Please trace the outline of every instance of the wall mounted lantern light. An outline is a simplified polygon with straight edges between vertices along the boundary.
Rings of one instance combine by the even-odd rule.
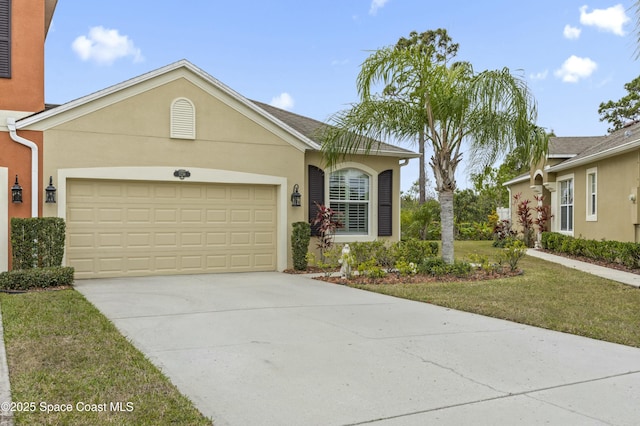
[[[22,188],[19,184],[18,180],[18,176],[16,173],[15,184],[11,187],[12,201],[14,203],[22,203]]]
[[[53,184],[52,180],[52,176],[50,176],[49,186],[45,189],[46,198],[45,196],[45,203],[56,203],[56,188]]]
[[[294,207],[300,207],[301,195],[299,192],[299,186],[300,185],[296,184],[293,187],[293,191],[291,195],[291,205]]]

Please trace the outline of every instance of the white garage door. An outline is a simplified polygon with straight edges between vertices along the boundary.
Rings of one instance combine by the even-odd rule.
[[[76,278],[84,278],[247,271],[276,271],[276,237],[277,231],[276,190],[273,185],[211,184],[181,182],[149,182],[76,179],[67,181],[67,263],[76,269]]]

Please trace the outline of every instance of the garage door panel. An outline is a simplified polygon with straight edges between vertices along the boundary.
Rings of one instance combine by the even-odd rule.
[[[210,184],[108,181],[69,180],[67,194],[67,263],[76,269],[76,278],[261,270],[266,271],[276,270],[276,191],[274,186],[254,185]]]

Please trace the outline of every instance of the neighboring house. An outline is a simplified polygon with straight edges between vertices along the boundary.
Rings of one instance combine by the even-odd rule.
[[[640,205],[638,201],[640,182],[640,123],[633,123],[618,131],[601,137],[555,137],[550,139],[549,153],[543,164],[533,168],[530,174],[524,175],[505,183],[512,195],[519,193],[534,202],[533,194],[544,194],[544,203],[551,206],[551,230],[572,236],[598,240],[602,239],[629,242],[640,242]],[[512,204],[512,222],[516,224],[515,209]]]
[[[276,271],[291,266],[290,232],[292,222],[310,220],[314,215],[314,200],[344,212],[345,229],[339,232],[336,241],[359,241],[383,238],[398,241],[400,234],[400,168],[408,159],[418,157],[414,152],[382,143],[374,154],[352,156],[331,170],[324,168],[316,131],[323,123],[247,99],[189,62],[182,60],[68,103],[45,108],[43,97],[43,72],[32,78],[41,89],[31,104],[17,108],[0,97],[3,121],[16,119],[15,128],[0,128],[0,217],[57,216],[66,219],[67,229],[65,264],[76,268],[76,278],[242,271]],[[23,7],[44,9],[34,22],[50,22],[41,0],[12,1],[13,38],[22,31]],[[0,224],[0,271],[10,267],[9,221]],[[0,87],[17,83],[22,70],[14,60],[10,77],[0,78]],[[23,203],[11,202],[11,189],[17,174],[22,187]],[[43,199],[50,181],[56,189],[56,203],[46,203]],[[41,45],[32,55],[43,71],[43,53]],[[301,207],[294,206],[290,197],[296,189],[301,195]],[[41,29],[33,44],[43,43],[46,27]],[[30,141],[38,150],[29,149]]]

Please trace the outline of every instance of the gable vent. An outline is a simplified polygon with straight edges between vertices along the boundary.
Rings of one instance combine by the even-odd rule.
[[[195,108],[193,104],[189,99],[183,98],[178,98],[173,101],[171,105],[171,138],[188,139],[192,140],[196,138],[195,123]]]

